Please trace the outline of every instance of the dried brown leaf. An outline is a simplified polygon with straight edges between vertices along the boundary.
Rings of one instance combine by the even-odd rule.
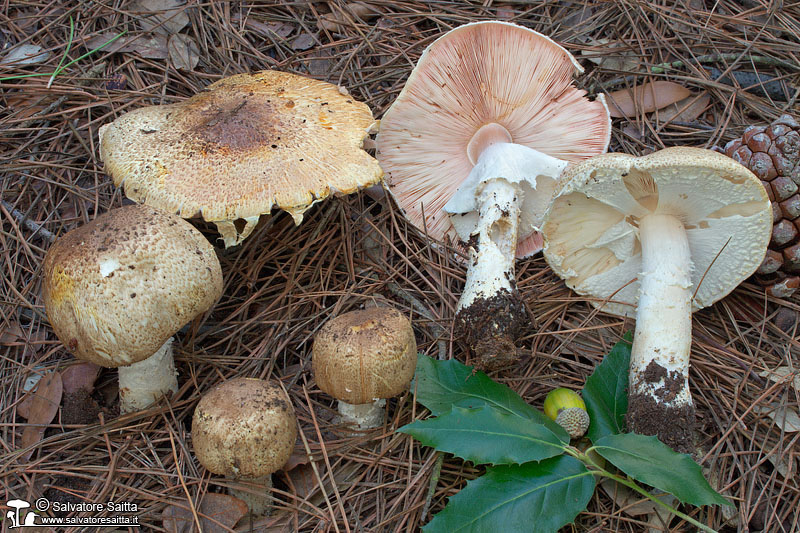
[[[319,20],[319,27],[332,32],[339,32],[346,28],[351,26],[360,20],[365,21],[369,21],[380,15],[381,11],[377,7],[365,2],[358,1],[347,3],[343,8],[346,13],[340,11],[322,15]]]
[[[313,47],[315,43],[315,40],[313,36],[307,33],[303,33],[291,41],[291,49],[301,51],[307,50]]]
[[[36,388],[31,394],[31,401],[28,413],[28,425],[24,428],[21,438],[21,447],[25,448],[35,445],[41,438],[46,428],[44,426],[51,423],[57,413],[61,400],[63,388],[60,372],[50,372],[40,379]],[[32,450],[23,457],[27,460],[31,455]]]
[[[185,34],[177,34],[169,37],[168,46],[169,58],[175,68],[181,70],[193,70],[198,64],[200,57],[200,51],[195,41]]]
[[[16,47],[6,54],[0,62],[3,65],[11,65],[20,66],[37,64],[45,61],[50,57],[50,53],[43,50],[42,46],[28,44],[24,44]]]
[[[625,89],[609,93],[607,97],[610,114],[613,118],[635,117],[637,112],[648,113],[667,106],[690,96],[691,92],[686,88],[676,83],[667,81],[657,81],[642,84],[631,89]]]
[[[800,392],[800,369],[794,369],[784,366],[770,371],[764,371],[759,373],[759,376],[767,378],[775,382],[790,382],[796,391]]]
[[[166,36],[177,33],[189,23],[189,18],[186,12],[185,2],[178,0],[137,0],[130,5],[129,10],[133,12],[136,16],[136,20],[144,31],[151,31]]]
[[[165,59],[169,56],[167,36],[161,35],[148,35],[140,34],[120,38],[103,48],[103,52],[112,53],[125,53],[134,52],[138,53],[141,57],[153,59]],[[111,33],[103,33],[95,36],[84,42],[84,46],[88,49],[94,49],[102,45],[107,42],[117,34]]]
[[[247,505],[241,500],[229,495],[214,493],[206,493],[196,508],[200,524],[204,533],[223,533],[233,528],[237,522],[247,515],[248,511]],[[168,533],[188,533],[196,531],[197,524],[187,503],[186,508],[173,505],[167,506],[162,513],[163,527]]]
[[[0,345],[6,345],[15,344],[24,341],[25,337],[24,333],[18,323],[12,322],[9,326],[2,330],[0,330]]]
[[[324,503],[324,496],[323,492],[319,490],[319,482],[311,464],[303,464],[285,473],[298,498],[305,500],[311,504],[317,506]],[[345,463],[334,470],[334,479],[339,490],[343,491],[352,481],[358,475],[360,468],[357,463]],[[325,492],[329,494],[333,492],[330,478],[326,476],[323,480]]]
[[[101,367],[93,363],[87,362],[79,362],[68,367],[60,372],[63,386],[63,394],[70,394],[75,393],[82,389],[91,392],[94,387],[94,383],[99,373]]]
[[[770,407],[758,406],[754,406],[753,412],[764,414],[773,419],[780,428],[787,433],[800,432],[800,415],[793,409],[789,407],[783,406],[777,403],[773,403]]]
[[[664,122],[682,122],[686,123],[694,121],[706,111],[710,103],[711,97],[708,93],[704,92],[700,94],[695,94],[668,106],[659,111],[658,116],[659,121]]]
[[[617,41],[610,41],[607,39],[591,39],[589,43],[597,48],[580,51],[581,55],[593,63],[605,69],[626,72],[633,72],[637,71],[640,64],[640,59],[635,55],[633,51],[624,49],[624,44]],[[616,53],[610,53],[613,49],[619,49]]]

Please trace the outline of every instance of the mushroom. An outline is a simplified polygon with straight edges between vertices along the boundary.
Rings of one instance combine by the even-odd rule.
[[[383,423],[385,399],[397,396],[407,389],[414,375],[417,359],[416,343],[411,322],[395,308],[376,307],[367,309],[348,312],[330,320],[315,335],[312,351],[312,365],[316,383],[322,391],[338,400],[338,409],[344,422],[355,425],[362,430],[378,427]]]
[[[688,385],[689,358],[691,345],[691,313],[720,300],[757,269],[764,258],[771,233],[772,210],[764,187],[749,170],[725,156],[701,148],[669,148],[641,157],[619,154],[601,155],[570,167],[565,174],[566,183],[546,214],[543,230],[545,238],[544,256],[551,267],[576,292],[596,298],[591,303],[612,314],[637,318],[629,376],[628,430],[656,436],[677,451],[693,452],[694,408]]]
[[[460,26],[437,39],[424,52],[397,99],[383,117],[377,139],[378,158],[387,175],[387,187],[410,222],[436,240],[460,239],[470,251],[466,283],[457,307],[456,336],[464,339],[482,369],[492,370],[508,362],[506,355],[515,353],[514,341],[530,322],[515,283],[514,260],[540,251],[542,242],[537,229],[567,161],[577,161],[606,151],[610,136],[610,118],[602,96],[593,102],[585,98],[586,92],[572,86],[572,75],[583,70],[569,52],[542,34],[516,25],[502,22],[480,22]]]
[[[297,436],[297,423],[295,413],[288,396],[280,386],[260,379],[237,378],[219,384],[202,397],[195,410],[192,421],[192,440],[195,454],[199,462],[210,472],[234,479],[245,480],[264,487],[257,493],[232,488],[231,493],[246,503],[253,515],[268,515],[272,507],[270,492],[272,485],[271,474],[282,468],[287,462],[293,450]]]
[[[367,105],[356,101],[341,87],[300,76],[276,71],[263,71],[253,74],[239,74],[218,81],[191,98],[178,103],[137,109],[100,128],[100,155],[116,186],[122,186],[129,198],[187,218],[199,215],[216,225],[227,247],[238,244],[253,231],[261,214],[268,213],[275,207],[288,211],[299,225],[305,211],[334,192],[348,194],[380,182],[383,173],[377,161],[361,148],[375,121]]]
[[[77,358],[106,367],[119,367],[120,410],[124,413],[146,408],[168,392],[177,392],[177,382],[172,353],[172,335],[187,323],[210,308],[222,293],[222,277],[220,265],[213,247],[192,225],[177,216],[161,212],[147,206],[134,205],[112,210],[60,237],[48,251],[44,261],[43,299],[48,318],[57,336]]]

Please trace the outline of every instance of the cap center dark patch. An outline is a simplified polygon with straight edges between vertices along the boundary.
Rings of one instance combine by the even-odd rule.
[[[209,151],[249,151],[264,147],[278,148],[281,144],[281,134],[288,134],[285,118],[280,115],[276,100],[261,98],[245,93],[232,98],[217,98],[207,104],[200,113],[200,121],[192,127],[194,135],[203,143],[202,149]]]

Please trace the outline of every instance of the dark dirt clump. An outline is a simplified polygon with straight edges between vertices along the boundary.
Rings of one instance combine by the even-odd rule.
[[[98,415],[101,411],[100,406],[86,389],[79,389],[73,393],[65,393],[62,399],[61,420],[63,424],[67,425],[90,424],[97,422]]]
[[[645,435],[653,435],[676,451],[682,453],[693,453],[695,450],[693,433],[695,422],[695,410],[693,406],[689,405],[673,408],[667,408],[664,404],[659,403],[648,394],[637,393],[630,396],[626,421],[629,431]]]
[[[461,310],[456,316],[454,328],[454,335],[464,346],[470,357],[470,362],[478,371],[493,371],[516,363],[519,358],[514,342],[523,334],[531,322],[525,305],[517,291],[504,290],[489,298],[478,299],[468,307]]]

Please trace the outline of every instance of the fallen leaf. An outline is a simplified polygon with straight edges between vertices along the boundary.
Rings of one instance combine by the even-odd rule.
[[[313,36],[307,33],[303,33],[294,39],[291,43],[291,49],[301,51],[307,50],[311,48],[315,45],[315,40]]]
[[[27,44],[23,44],[12,49],[5,55],[0,64],[7,65],[13,65],[17,66],[37,64],[46,61],[50,56],[49,52],[43,51],[42,46]]]
[[[237,522],[247,515],[248,511],[247,505],[241,500],[229,495],[214,493],[206,493],[196,507],[201,529],[205,533],[223,533],[233,528]],[[197,525],[187,502],[184,507],[173,505],[167,506],[162,513],[163,527],[168,533],[188,533],[196,531]]]
[[[778,473],[785,479],[794,479],[789,475],[793,475],[794,460],[792,456],[788,454],[777,455],[774,453],[767,457],[768,459]]]
[[[324,494],[319,489],[319,483],[311,464],[303,464],[286,473],[290,487],[292,487],[297,498],[306,501],[309,505],[318,506],[324,504]],[[361,470],[360,466],[356,463],[349,463],[342,465],[334,470],[334,480],[339,491],[342,492],[351,484]],[[323,480],[325,491],[329,494],[333,493],[330,477],[324,475]]]
[[[170,37],[168,44],[169,58],[175,68],[181,70],[193,70],[198,64],[200,57],[200,51],[195,41],[185,34],[177,34]]]
[[[657,81],[655,82],[648,82],[630,89],[625,89],[607,94],[607,98],[610,115],[615,118],[629,117],[635,117],[638,111],[642,113],[648,113],[667,106],[690,96],[691,92],[686,88],[673,82],[665,81]]]
[[[185,2],[178,0],[137,0],[130,5],[129,10],[135,12],[136,18],[143,30],[148,32],[151,31],[166,36],[177,33],[189,23],[189,18],[186,12]]]
[[[125,53],[134,52],[138,53],[141,57],[153,59],[166,59],[168,56],[168,42],[166,37],[162,35],[148,35],[140,34],[120,38],[105,47],[101,50],[105,53]],[[105,33],[94,36],[83,43],[87,49],[95,49],[107,42],[117,34],[111,33]]]
[[[25,336],[19,324],[13,321],[9,326],[0,331],[0,345],[10,345],[25,341]]]
[[[776,368],[773,370],[760,372],[758,375],[769,379],[775,382],[791,382],[796,391],[800,391],[800,370],[797,369],[793,370],[790,368],[785,366]],[[793,376],[792,380],[785,379],[789,376]]]
[[[787,433],[800,432],[800,415],[793,409],[774,403],[769,407],[759,406],[758,405],[753,408],[753,412],[765,414],[776,422],[775,423]]]
[[[658,112],[658,118],[660,122],[682,122],[686,123],[694,121],[706,111],[710,102],[711,98],[708,93],[704,92],[702,94],[690,96],[673,104],[667,106]]]
[[[339,12],[322,15],[319,20],[320,27],[331,32],[339,32],[345,28],[351,26],[359,21],[368,21],[373,19],[382,13],[377,7],[365,2],[357,1],[355,2],[349,2],[343,5]]]
[[[616,504],[626,515],[633,517],[648,515],[656,511],[657,505],[652,501],[611,479],[605,478],[600,483],[601,488]],[[671,504],[670,498],[675,498],[667,493],[656,496],[666,503]]]
[[[63,391],[61,376],[59,372],[50,372],[39,380],[38,385],[33,393],[28,415],[28,425],[24,428],[21,438],[21,447],[25,448],[35,445],[41,438],[46,428],[44,426],[51,423],[58,411]],[[30,450],[23,456],[23,460],[27,460],[34,450]]]
[[[309,74],[315,77],[323,77],[332,73],[333,61],[331,57],[331,50],[323,48],[312,52],[305,61]]]
[[[607,39],[592,39],[588,42],[595,48],[581,51],[581,56],[586,58],[591,62],[605,69],[627,72],[633,72],[637,71],[640,65],[640,58],[631,50],[625,49],[625,44],[618,41],[611,41]]]
[[[68,394],[75,393],[82,389],[92,392],[94,384],[101,367],[93,363],[87,362],[81,362],[69,366],[60,372],[63,386],[63,393]]]

